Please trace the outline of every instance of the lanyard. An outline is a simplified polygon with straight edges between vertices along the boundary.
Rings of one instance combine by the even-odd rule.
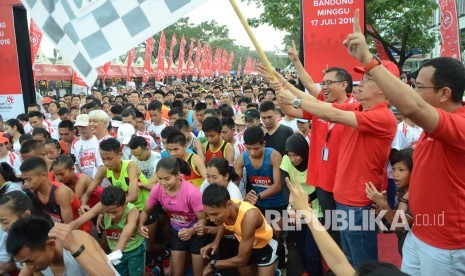
[[[335,123],[331,123],[330,125],[329,123],[329,126],[325,141],[325,147],[328,142],[330,137],[331,132],[333,129],[335,125]]]

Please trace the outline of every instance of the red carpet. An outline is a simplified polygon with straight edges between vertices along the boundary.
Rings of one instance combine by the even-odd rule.
[[[398,241],[397,237],[395,233],[384,233],[382,234],[378,234],[378,243],[379,261],[393,264],[400,268],[401,264],[401,256],[399,255],[397,245]]]

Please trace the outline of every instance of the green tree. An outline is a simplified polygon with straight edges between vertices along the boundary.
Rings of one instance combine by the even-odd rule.
[[[435,0],[393,0],[389,1],[381,0],[366,0],[366,23],[371,25],[375,32],[365,32],[369,36],[378,39],[381,43],[393,62],[400,68],[404,65],[405,61],[413,55],[413,50],[418,49],[424,54],[428,54],[434,46],[437,34],[431,30],[431,19],[433,15],[433,11],[438,8]],[[288,47],[293,38],[297,43],[300,39],[300,19],[301,11],[300,0],[291,0],[287,1],[275,0],[242,0],[243,2],[252,3],[264,9],[263,13],[257,18],[250,19],[249,21],[252,26],[256,26],[260,24],[268,24],[278,29],[289,32],[289,35],[285,37],[283,43]],[[399,60],[397,61],[392,53],[398,54]]]

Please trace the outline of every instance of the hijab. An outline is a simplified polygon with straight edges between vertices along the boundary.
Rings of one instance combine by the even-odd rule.
[[[303,161],[297,166],[293,165],[298,171],[302,172],[306,170],[307,169],[309,150],[309,146],[305,138],[301,134],[298,133],[291,135],[286,141],[285,145],[285,149],[286,153],[291,152],[301,157]]]

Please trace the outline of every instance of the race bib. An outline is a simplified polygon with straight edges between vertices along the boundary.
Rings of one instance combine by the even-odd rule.
[[[174,221],[181,224],[185,224],[189,221],[188,216],[186,213],[172,212],[167,212],[169,218]]]
[[[119,240],[121,236],[122,232],[122,230],[116,229],[106,229],[105,232],[107,238],[110,239]],[[131,235],[130,240],[134,240],[134,235],[135,234]]]
[[[63,221],[60,215],[52,213],[50,213],[50,216],[53,222],[56,223],[63,223]]]
[[[268,188],[273,184],[270,177],[268,176],[252,176],[250,177],[251,183],[254,187],[255,186],[259,187]]]
[[[96,163],[95,157],[95,153],[93,152],[86,151],[84,152],[83,152],[79,159],[80,167],[81,169],[85,169],[94,167]]]

